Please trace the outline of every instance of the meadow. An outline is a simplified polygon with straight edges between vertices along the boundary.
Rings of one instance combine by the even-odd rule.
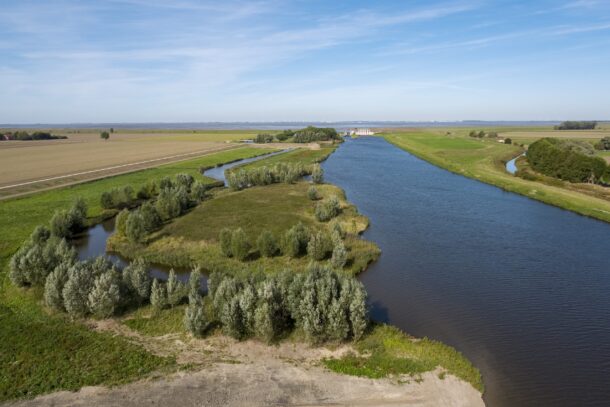
[[[136,188],[144,184],[151,178],[160,178],[186,172],[205,182],[214,182],[202,177],[199,172],[200,167],[213,165],[262,154],[265,150],[243,147],[192,160],[58,189],[0,202],[0,229],[3,233],[0,246],[0,340],[3,345],[0,351],[0,400],[22,397],[32,397],[38,394],[65,389],[74,390],[86,385],[117,384],[150,374],[159,369],[172,368],[174,364],[172,358],[155,356],[125,339],[114,335],[95,333],[80,323],[70,321],[66,316],[49,313],[42,305],[40,289],[17,289],[8,278],[8,260],[37,225],[47,223],[56,210],[68,208],[76,197],[82,197],[89,205],[89,216],[93,222],[105,214],[99,203],[101,193],[114,187],[130,185]]]
[[[514,143],[510,145],[500,143],[493,139],[476,139],[467,136],[471,129],[461,128],[450,129],[396,130],[380,134],[389,142],[433,164],[459,174],[556,206],[605,221],[610,222],[610,191],[604,187],[587,184],[574,184],[542,176],[533,181],[510,175],[505,169],[506,162],[522,153],[525,149],[519,144],[528,144],[542,137],[566,136],[564,131],[554,131],[550,128],[532,129],[509,128],[505,129],[485,128],[486,131],[498,131],[501,137],[510,137]],[[590,132],[577,133],[582,140],[596,141],[610,133],[608,129],[595,130],[596,137],[592,137]],[[519,165],[523,168],[525,160],[520,160]]]

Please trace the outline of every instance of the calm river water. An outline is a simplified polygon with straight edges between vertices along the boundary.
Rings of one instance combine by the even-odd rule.
[[[486,387],[485,401],[490,406],[609,406],[610,400],[610,225],[574,214],[440,169],[405,152],[378,138],[361,138],[347,141],[323,164],[326,181],[343,187],[350,201],[372,220],[364,237],[377,243],[382,249],[380,260],[361,275],[373,306],[373,317],[396,325],[416,336],[427,336],[450,344],[465,354],[482,371]]]

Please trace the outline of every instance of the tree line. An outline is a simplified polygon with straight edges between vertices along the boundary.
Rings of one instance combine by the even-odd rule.
[[[18,131],[14,132],[7,132],[0,135],[0,141],[5,140],[17,140],[21,141],[30,140],[45,140],[62,139],[66,139],[69,137],[58,135],[54,135],[49,132],[38,131],[31,133],[24,131]]]
[[[196,336],[201,336],[214,322],[221,325],[224,333],[239,340],[254,336],[269,343],[284,336],[295,329],[301,330],[309,341],[316,343],[328,341],[338,342],[350,339],[356,340],[362,337],[369,322],[366,304],[366,292],[362,284],[352,277],[343,275],[323,266],[312,264],[303,274],[286,271],[273,275],[262,273],[253,273],[232,275],[225,273],[213,273],[208,280],[208,295],[204,302],[200,296],[189,296],[189,305],[185,312],[185,327]]]
[[[560,125],[554,126],[554,130],[590,130],[595,129],[598,123],[597,121],[563,121]]]
[[[323,183],[323,171],[318,163],[308,167],[301,162],[289,163],[281,162],[271,166],[263,166],[251,168],[239,168],[227,172],[226,177],[228,186],[235,191],[242,190],[254,186],[262,186],[277,183],[283,183],[292,184],[305,175],[312,174],[312,180],[316,183]]]
[[[595,156],[593,148],[589,143],[570,140],[562,140],[554,138],[544,138],[535,142],[530,145],[526,156],[529,163],[534,170],[546,175],[572,182],[584,182],[601,184],[610,180],[610,168],[602,158]]]

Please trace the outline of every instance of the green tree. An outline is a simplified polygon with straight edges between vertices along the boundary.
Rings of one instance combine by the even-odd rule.
[[[277,241],[271,232],[265,229],[257,239],[257,247],[261,256],[268,257],[273,257],[277,253],[278,249]]]
[[[164,308],[168,305],[167,291],[166,290],[165,284],[160,282],[156,279],[154,279],[152,284],[151,291],[150,300],[151,304],[155,309],[160,310]]]
[[[312,186],[308,188],[307,194],[309,199],[313,201],[315,201],[319,199],[320,197],[317,190],[314,186]]]
[[[189,306],[185,310],[184,323],[185,329],[196,337],[202,337],[204,334],[209,324],[205,315],[204,308],[200,302],[196,302],[194,303],[189,303]]]
[[[125,234],[128,239],[132,242],[141,243],[145,240],[147,235],[147,231],[145,226],[145,222],[140,210],[135,210],[129,214],[125,226]]]
[[[92,314],[100,318],[107,318],[113,315],[120,303],[120,279],[119,275],[115,269],[111,269],[96,278],[91,291],[88,295],[88,302],[89,308]]]
[[[315,184],[319,184],[323,183],[323,174],[324,174],[323,170],[319,164],[315,164],[313,165],[312,174],[312,180]]]
[[[234,257],[242,261],[246,260],[249,254],[251,246],[248,240],[248,238],[243,229],[239,228],[233,231],[231,241],[231,252]]]
[[[105,131],[104,131],[100,133],[100,138],[106,141],[107,140],[111,137],[110,136],[109,132]]]
[[[142,303],[150,298],[151,280],[148,270],[149,266],[143,258],[140,257],[133,260],[123,271],[123,280],[124,284],[129,290],[133,294],[134,298],[138,303]]]
[[[126,236],[126,232],[127,220],[130,214],[128,210],[127,209],[123,209],[116,217],[115,224],[115,228],[117,232],[121,235]]]
[[[168,304],[172,307],[178,305],[182,302],[186,295],[186,288],[183,283],[179,281],[175,272],[173,269],[170,269],[169,276],[166,285]]]
[[[221,315],[221,320],[225,334],[239,340],[243,339],[246,335],[246,330],[244,324],[242,311],[240,305],[239,297],[234,297],[224,305]]]
[[[341,242],[335,245],[333,251],[332,250],[331,264],[334,268],[338,269],[342,269],[345,265],[347,261],[347,252],[344,244]]]
[[[350,321],[352,328],[352,334],[355,340],[359,340],[364,333],[368,324],[368,314],[366,306],[366,291],[360,282],[355,282],[354,280],[353,285],[352,299],[349,306]]]
[[[58,311],[65,311],[63,295],[62,293],[64,286],[68,279],[68,272],[71,265],[70,263],[60,263],[46,278],[44,294],[45,303],[50,307]]]
[[[227,257],[233,257],[231,241],[232,239],[232,234],[231,230],[227,228],[223,228],[220,233],[219,237],[221,252]]]

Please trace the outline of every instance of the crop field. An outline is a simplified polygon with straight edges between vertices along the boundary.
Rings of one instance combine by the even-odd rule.
[[[63,134],[69,136],[68,140],[34,141],[0,141],[0,199],[7,197],[108,176],[156,166],[165,163],[178,161],[237,147],[235,143],[225,142],[253,136],[256,132],[230,132],[226,131],[187,133],[143,132],[113,133],[108,141],[101,140],[98,133],[65,133],[54,131],[54,134]]]

